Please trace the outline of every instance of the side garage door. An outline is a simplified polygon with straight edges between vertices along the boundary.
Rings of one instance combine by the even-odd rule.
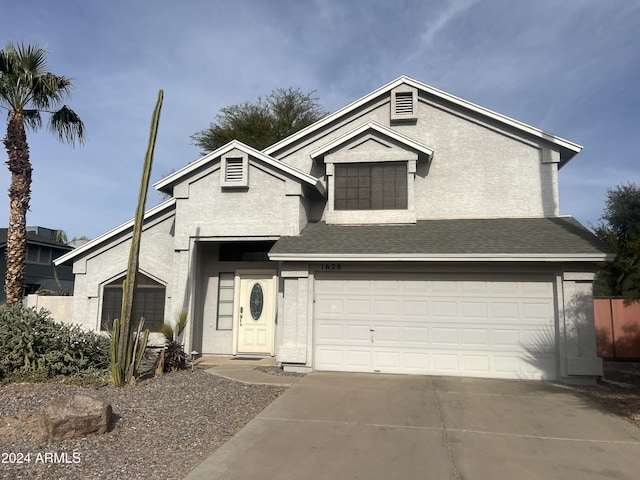
[[[316,370],[454,375],[499,378],[556,379],[555,324],[553,282],[548,278],[520,278],[493,276],[418,275],[414,276],[366,275],[346,274],[315,277],[314,366]]]

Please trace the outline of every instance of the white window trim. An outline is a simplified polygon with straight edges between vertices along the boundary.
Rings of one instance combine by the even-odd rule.
[[[340,154],[326,155],[325,160],[326,175],[328,187],[328,199],[325,220],[327,224],[401,224],[416,223],[417,219],[415,204],[415,178],[417,162],[417,155],[405,151],[403,155],[361,155],[357,158],[349,155]],[[335,163],[355,163],[364,162],[368,163],[377,162],[389,162],[392,161],[402,161],[407,163],[407,208],[400,210],[335,210],[335,181]]]

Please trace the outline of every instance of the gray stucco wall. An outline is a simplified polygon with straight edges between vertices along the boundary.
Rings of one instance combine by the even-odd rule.
[[[317,136],[277,154],[278,158],[302,170],[320,176],[324,176],[324,165],[313,165],[308,154],[369,121],[373,120],[434,149],[435,153],[431,164],[419,163],[415,179],[415,202],[418,219],[451,218],[522,217],[554,216],[559,214],[557,183],[557,168],[559,160],[559,151],[539,140],[518,137],[504,128],[452,111],[423,98],[418,100],[418,120],[412,124],[392,124],[390,120],[390,100],[387,98],[353,113],[352,118],[327,128]]]
[[[176,187],[177,196],[176,247],[180,249],[187,248],[188,237],[228,237],[297,235],[307,219],[301,200],[302,190],[297,182],[270,170],[254,160],[250,158],[249,187],[236,189],[222,188],[220,182],[220,168],[214,169],[205,176]]]
[[[90,329],[99,329],[101,313],[101,295],[103,286],[126,273],[128,259],[131,242],[131,235],[130,230],[113,241],[108,247],[88,254],[74,263],[75,283],[73,313],[72,319],[74,324],[78,324]],[[146,225],[142,234],[140,253],[140,271],[166,286],[172,280],[173,230],[174,219],[171,212],[162,218],[153,220]],[[165,299],[165,318],[171,318],[173,309],[170,296]]]

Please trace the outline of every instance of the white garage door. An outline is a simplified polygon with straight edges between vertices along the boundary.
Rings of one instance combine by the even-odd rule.
[[[317,276],[315,283],[314,365],[317,370],[475,376],[497,378],[556,379],[554,303],[553,284],[548,278],[520,278],[493,276],[471,276],[423,275],[396,277],[377,275],[358,276],[346,273],[341,275]]]

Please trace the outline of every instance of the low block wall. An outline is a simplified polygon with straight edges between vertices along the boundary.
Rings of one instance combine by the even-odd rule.
[[[51,315],[55,321],[68,324],[72,323],[73,296],[43,296],[35,294],[31,294],[27,296],[27,307],[33,307],[39,310],[43,308],[51,312]]]

